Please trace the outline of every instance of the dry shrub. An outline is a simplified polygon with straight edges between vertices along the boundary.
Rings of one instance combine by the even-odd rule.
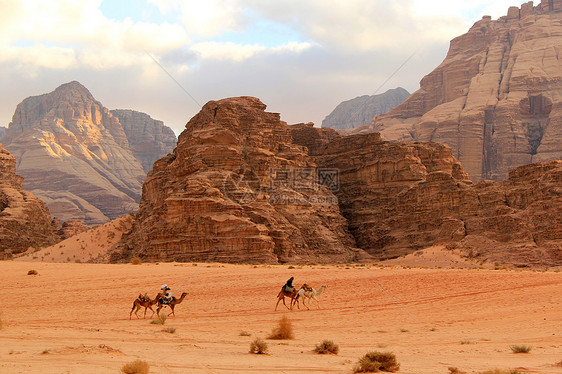
[[[29,270],[27,274],[28,275],[38,275],[38,272],[35,270]]]
[[[283,340],[288,339],[294,339],[294,335],[292,325],[286,316],[283,316],[280,320],[277,328],[273,329],[271,335],[267,339]]]
[[[131,259],[131,264],[136,265],[141,265],[142,263],[142,259],[139,257],[135,257]]]
[[[492,369],[494,370],[489,370],[477,373],[480,374],[521,374],[519,371],[515,370],[508,370]]]
[[[158,315],[158,317],[150,322],[152,324],[157,324],[164,325],[167,318],[166,314],[160,314],[162,315]]]
[[[121,372],[125,374],[148,374],[149,372],[149,366],[147,362],[137,359],[137,360],[130,362],[126,364],[121,368]]]
[[[449,370],[449,374],[467,374],[466,372],[462,371],[455,367],[449,367],[448,370]]]
[[[265,341],[260,338],[256,338],[255,340],[250,343],[250,350],[249,352],[253,354],[267,354],[268,349],[267,344]]]
[[[389,372],[395,372],[399,370],[400,366],[396,361],[396,357],[393,353],[387,352],[383,353],[375,351],[368,353],[360,359],[354,368],[354,373],[365,372],[378,372],[382,371]]]
[[[339,346],[332,341],[330,340],[323,340],[320,344],[316,345],[314,351],[318,353],[319,354],[335,354],[337,355],[339,351]]]
[[[168,327],[162,330],[162,331],[172,334],[176,332],[176,328],[174,327]]]
[[[511,349],[513,353],[528,353],[530,352],[532,348],[531,346],[519,345],[514,345],[510,346],[510,350]]]
[[[239,336],[251,336],[251,333],[250,333],[246,331],[240,331]]]

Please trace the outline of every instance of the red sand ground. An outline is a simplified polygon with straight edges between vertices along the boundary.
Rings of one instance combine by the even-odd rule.
[[[0,373],[117,373],[123,365],[136,359],[148,361],[151,373],[349,373],[360,356],[371,350],[394,352],[401,365],[400,373],[419,374],[447,373],[450,365],[471,373],[496,368],[513,368],[532,373],[562,373],[562,368],[553,365],[562,360],[562,273],[498,270],[425,269],[365,266],[269,266],[202,264],[164,264],[120,265],[0,261],[1,300]],[[168,283],[177,296],[183,289],[190,293],[185,301],[176,307],[176,316],[168,318],[164,326],[149,323],[150,319],[129,319],[132,302],[140,292],[148,292],[152,298],[162,283]],[[316,287],[327,283],[326,292],[320,296],[321,309],[287,311],[282,305],[275,313],[276,293],[289,276],[294,276],[296,285],[306,282]],[[279,341],[267,340],[270,355],[253,355],[248,353],[250,342],[256,337],[266,338],[282,316],[287,316],[294,326],[295,340]],[[317,355],[311,350],[325,338],[340,344],[340,355]],[[534,347],[529,354],[513,354],[509,346],[522,344]],[[175,334],[161,331],[167,327],[177,328]],[[26,275],[33,268],[39,275]],[[239,335],[243,331],[250,333],[251,337]]]

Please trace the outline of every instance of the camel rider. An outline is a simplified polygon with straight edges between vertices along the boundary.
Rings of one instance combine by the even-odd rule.
[[[291,293],[295,292],[294,291],[294,287],[292,283],[294,279],[294,277],[291,277],[282,288],[284,292]]]
[[[167,285],[168,284],[165,284],[161,286],[162,299],[162,303],[165,304],[169,304],[172,300],[173,299],[172,295],[171,290]]]

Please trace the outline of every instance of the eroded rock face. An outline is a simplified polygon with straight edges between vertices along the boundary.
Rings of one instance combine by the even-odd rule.
[[[18,105],[9,128],[3,140],[5,146],[15,157],[18,163],[18,173],[24,177],[25,187],[46,202],[52,215],[63,221],[78,219],[88,225],[99,224],[137,210],[145,173],[143,167],[132,152],[129,137],[134,141],[136,151],[147,154],[152,151],[145,147],[152,129],[165,133],[160,124],[148,122],[139,133],[133,130],[134,124],[123,125],[100,102],[96,101],[88,90],[78,82],[71,82],[61,86],[51,93],[28,98]],[[136,118],[136,113],[131,113],[130,118]],[[153,139],[160,138],[158,134],[154,134]],[[153,157],[157,157],[161,154],[156,152]],[[155,145],[161,152],[162,147]]]
[[[350,129],[371,123],[373,116],[386,113],[402,103],[409,97],[410,93],[404,89],[399,87],[394,89],[389,90],[382,94],[374,95],[364,95],[341,103],[322,121],[322,127],[337,129]]]
[[[279,114],[266,112],[264,103],[253,97],[239,97],[206,103],[201,112],[188,122],[173,153],[157,161],[145,181],[140,206],[131,232],[125,236],[111,257],[111,261],[125,261],[136,255],[151,261],[292,262],[307,261],[327,262],[355,260],[363,253],[353,248],[356,244],[348,231],[346,221],[340,214],[336,198],[327,188],[317,182],[314,164],[303,147],[294,144],[289,126],[280,121]]]
[[[51,223],[51,218],[45,204],[31,193],[23,189],[23,178],[15,174],[16,168],[15,158],[0,144],[0,255],[1,259],[9,258],[11,255],[26,251],[29,247],[39,247],[55,243],[58,239],[55,235]]]
[[[467,257],[483,259],[521,266],[543,265],[550,266],[562,264],[562,160],[522,166],[511,171],[508,180],[502,182],[482,181],[474,185],[448,146],[436,143],[420,142],[385,142],[377,133],[336,138],[312,152],[319,167],[336,169],[340,171],[340,188],[337,194],[343,215],[348,219],[350,231],[356,239],[357,246],[379,259],[394,258],[432,245],[446,243],[451,248],[461,249]],[[293,132],[296,139],[303,134],[302,129]],[[316,131],[313,127],[306,131]]]
[[[532,2],[510,8],[507,16],[494,21],[488,16],[475,23],[467,33],[452,40],[448,55],[439,67],[422,79],[419,90],[402,104],[385,115],[375,117],[371,125],[357,129],[356,133],[379,131],[386,140],[411,141],[430,141],[448,144],[474,180],[486,179],[501,180],[507,178],[508,170],[521,165],[562,158],[562,69],[558,59],[559,51],[562,45],[562,13],[556,10],[562,5],[559,0],[544,1],[535,8]]]
[[[171,152],[174,148],[176,144],[176,137],[173,131],[161,121],[153,119],[148,115],[144,113],[131,110],[126,110],[121,109],[117,110],[111,110],[111,114],[116,117],[122,125],[128,140],[129,146],[134,155],[141,163],[145,172],[148,173],[152,168],[154,162]]]
[[[0,125],[0,140],[1,140],[3,136],[4,136],[7,129],[8,128],[2,127]]]

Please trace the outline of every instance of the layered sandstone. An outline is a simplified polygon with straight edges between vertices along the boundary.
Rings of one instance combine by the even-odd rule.
[[[322,121],[322,127],[326,127],[336,129],[350,129],[371,123],[373,116],[386,113],[402,103],[409,97],[410,93],[404,89],[400,87],[391,89],[382,94],[374,95],[364,95],[341,103]]]
[[[294,262],[305,261],[327,262],[356,260],[362,252],[354,249],[355,241],[347,230],[347,222],[340,214],[337,200],[330,190],[318,182],[315,165],[307,154],[305,147],[294,145],[290,127],[280,120],[279,114],[266,112],[266,106],[256,98],[239,97],[208,102],[198,114],[188,122],[173,153],[157,161],[145,181],[140,206],[131,232],[125,235],[111,257],[112,261],[124,261],[136,256],[152,261]]]
[[[468,257],[491,260],[520,266],[541,265],[562,265],[562,160],[523,166],[511,171],[509,179],[503,182],[482,181],[474,185],[448,146],[429,142],[384,142],[378,133],[335,138],[310,151],[319,167],[339,170],[340,189],[337,193],[343,215],[348,219],[350,231],[356,239],[357,246],[379,259],[395,258],[435,244],[448,244],[450,248],[460,249]],[[303,128],[301,124],[293,132],[297,143],[302,143]],[[320,131],[310,127],[306,131]]]
[[[38,247],[53,244],[57,239],[52,226],[50,215],[44,203],[30,192],[23,189],[23,177],[16,175],[16,160],[0,143],[0,258],[8,258],[13,254],[26,251],[30,247]]]
[[[509,169],[525,164],[562,158],[562,68],[558,57],[562,44],[562,12],[557,11],[562,5],[561,0],[549,0],[533,8],[533,2],[510,8],[507,16],[494,21],[487,16],[475,23],[467,33],[452,40],[447,57],[436,69],[421,80],[420,89],[401,105],[384,115],[375,117],[370,125],[357,129],[356,133],[375,131],[381,132],[384,139],[404,141],[432,141],[448,144],[474,180],[485,179],[501,180],[506,178]]]
[[[174,148],[176,144],[176,137],[173,131],[161,121],[153,119],[148,115],[144,113],[132,110],[124,109],[111,110],[111,114],[116,117],[122,125],[128,140],[130,149],[137,160],[141,163],[146,174],[152,169],[154,162],[171,152]]]
[[[146,175],[143,167],[131,149],[131,141],[136,151],[147,156],[153,151],[154,160],[165,152],[161,144],[150,147],[149,132],[155,130],[153,140],[164,139],[170,147],[169,135],[162,128],[161,123],[152,123],[144,118],[135,123],[136,113],[129,113],[126,127],[83,86],[75,81],[61,86],[51,93],[28,98],[18,105],[6,135],[2,140],[5,146],[16,158],[18,165],[18,173],[24,177],[24,186],[46,202],[52,215],[63,221],[79,219],[88,225],[99,224],[137,210],[140,198],[142,182]],[[143,155],[142,160],[151,163]],[[136,129],[137,124],[143,128]]]

